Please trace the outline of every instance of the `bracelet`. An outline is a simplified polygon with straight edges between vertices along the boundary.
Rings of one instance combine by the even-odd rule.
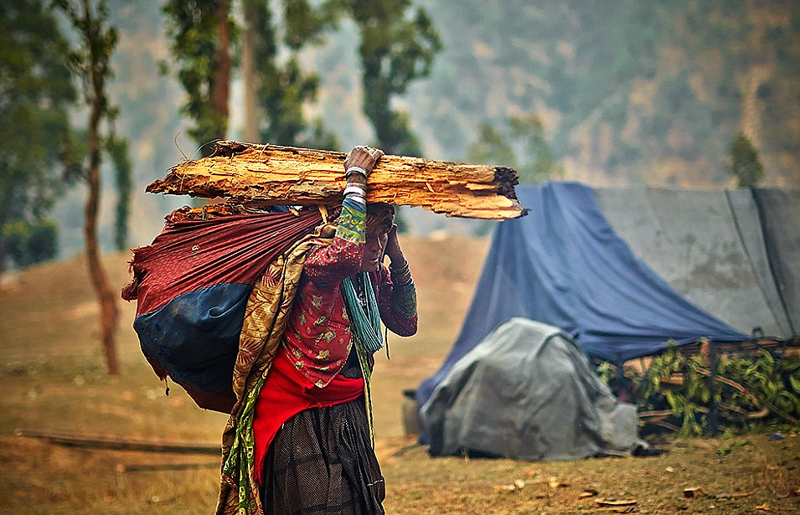
[[[403,272],[407,270],[409,270],[409,263],[408,261],[404,259],[404,263],[403,264],[396,267],[395,268],[394,263],[390,263],[390,270],[394,272]]]
[[[348,200],[352,200],[361,204],[366,207],[366,201],[365,197],[362,196],[354,193],[348,195],[345,199]]]
[[[364,168],[356,166],[352,166],[348,168],[347,169],[345,175],[347,177],[354,174],[354,173],[358,173],[362,175],[366,178],[367,178],[369,174],[368,173]]]
[[[392,278],[395,283],[400,286],[405,286],[413,282],[408,261],[406,260],[404,264],[396,268],[394,268],[391,263],[389,268]]]
[[[397,286],[407,286],[413,284],[413,280],[411,276],[410,271],[401,277],[392,274],[392,279],[393,283]]]
[[[366,194],[366,190],[363,186],[356,184],[348,184],[344,190],[342,195],[346,196],[349,194],[355,194],[363,196],[367,195]]]

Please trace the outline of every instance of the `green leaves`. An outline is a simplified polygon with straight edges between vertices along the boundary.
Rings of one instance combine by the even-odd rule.
[[[42,218],[32,223],[24,220],[20,220],[4,225],[0,236],[4,240],[9,255],[19,267],[25,267],[54,258],[57,252],[58,230],[55,220]]]
[[[132,167],[127,140],[116,135],[116,133],[112,133],[106,138],[105,147],[115,168],[115,179],[118,195],[115,217],[115,232],[114,236],[115,248],[119,251],[128,250],[128,223],[130,212],[130,207],[132,184],[131,171]]]
[[[411,81],[429,74],[435,56],[442,48],[439,35],[427,13],[421,7],[409,15],[408,11],[411,4],[409,0],[351,0],[349,4],[350,14],[358,26],[360,34],[360,52],[363,69],[362,82],[364,93],[364,112],[371,121],[376,133],[377,140],[376,144],[389,154],[420,155],[421,149],[418,141],[409,128],[409,121],[405,112],[391,108],[392,97],[404,93]]]
[[[729,156],[728,171],[730,175],[736,178],[738,187],[756,186],[764,177],[764,169],[759,157],[758,152],[750,140],[743,132],[739,132],[734,138],[729,149]]]
[[[183,107],[184,112],[196,123],[188,132],[200,144],[225,136],[227,128],[227,109],[223,113],[215,102],[214,94],[221,85],[219,81],[226,81],[225,88],[229,78],[217,75],[222,68],[222,59],[227,55],[229,42],[222,39],[222,34],[231,34],[231,40],[235,40],[236,31],[234,23],[230,15],[228,2],[215,0],[196,0],[190,1],[170,0],[164,3],[163,11],[167,16],[167,33],[172,42],[172,53],[178,64],[178,78],[187,93],[187,99]],[[226,23],[227,32],[222,32],[220,23]],[[227,95],[223,101],[227,105]]]
[[[225,137],[227,129],[227,112],[214,92],[223,90],[222,81],[230,80],[218,71],[224,62],[223,56],[238,49],[238,44],[252,56],[253,72],[245,65],[246,83],[255,87],[258,106],[252,100],[249,108],[257,113],[260,140],[285,145],[331,148],[338,145],[333,134],[326,131],[319,119],[307,120],[304,113],[309,103],[316,100],[320,80],[317,74],[304,70],[300,64],[299,53],[309,45],[318,45],[324,41],[324,33],[345,17],[353,18],[360,33],[359,49],[363,64],[364,112],[374,127],[378,146],[388,153],[418,155],[421,151],[418,141],[409,128],[408,116],[402,111],[393,109],[391,103],[394,97],[404,93],[411,81],[428,74],[441,43],[430,18],[422,8],[411,11],[410,0],[282,0],[280,7],[264,0],[195,0],[191,1],[167,0],[163,10],[168,16],[167,35],[173,40],[172,53],[178,64],[177,74],[188,96],[184,110],[194,122],[189,134],[201,145],[214,139]],[[235,22],[231,13],[240,6],[244,23],[243,31]],[[281,16],[272,16],[279,8]]]
[[[538,116],[533,115],[525,116],[510,116],[500,130],[496,129],[488,122],[481,123],[478,130],[478,139],[470,145],[466,158],[468,162],[473,162],[510,167],[518,171],[521,183],[540,183],[563,175],[563,167],[557,164],[545,137],[543,124]]]
[[[789,375],[789,382],[795,394],[800,394],[800,378],[797,377],[793,375]]]
[[[6,234],[19,234],[19,227],[37,227],[45,223],[44,218],[51,206],[60,182],[59,174],[66,143],[70,140],[69,109],[76,99],[76,93],[69,68],[65,64],[67,44],[52,14],[40,0],[21,0],[4,3],[3,14],[0,18],[0,64],[0,272],[10,263],[8,244],[15,244],[14,260],[20,267],[52,255],[51,251],[33,254],[18,254],[19,249],[28,249],[28,243],[8,242]]]
[[[752,424],[778,422],[800,427],[800,356],[782,356],[777,358],[764,349],[752,354],[723,356],[719,359],[712,391],[710,363],[704,355],[684,356],[677,347],[670,347],[665,351],[652,359],[643,376],[629,368],[624,371],[641,411],[672,410],[672,423],[679,423],[682,435],[700,435],[708,431],[708,417],[713,399],[716,404],[720,428],[729,431],[749,429]],[[608,375],[607,368],[601,368],[600,372]]]

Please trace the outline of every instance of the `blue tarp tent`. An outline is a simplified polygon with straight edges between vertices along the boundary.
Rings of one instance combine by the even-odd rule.
[[[496,327],[512,317],[523,317],[555,326],[571,334],[589,355],[617,362],[655,353],[667,346],[669,338],[683,344],[703,337],[717,341],[739,341],[747,339],[746,335],[693,304],[649,268],[614,231],[599,207],[593,189],[576,183],[551,182],[543,185],[517,187],[518,200],[531,211],[526,217],[503,222],[498,226],[469,310],[458,338],[441,368],[432,376],[423,381],[417,390],[417,402],[420,407],[427,401],[433,390],[459,360]]]

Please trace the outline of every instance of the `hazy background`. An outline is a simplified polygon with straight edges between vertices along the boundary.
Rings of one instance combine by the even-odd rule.
[[[724,168],[733,135],[743,130],[757,147],[766,172],[763,186],[799,186],[800,178],[800,1],[678,0],[648,3],[637,0],[546,0],[540,1],[418,0],[429,12],[444,44],[429,77],[415,81],[399,103],[410,115],[411,127],[421,140],[424,158],[463,161],[480,123],[488,121],[499,126],[510,116],[535,114],[542,118],[550,148],[564,168],[564,178],[597,186],[640,184],[704,189],[734,187]],[[197,145],[188,137],[180,111],[183,93],[175,78],[159,73],[159,62],[172,65],[160,2],[110,0],[111,24],[118,27],[120,39],[113,59],[116,75],[111,84],[111,98],[121,109],[116,127],[131,142],[134,182],[129,245],[145,245],[159,232],[164,214],[188,200],[144,194],[144,187],[186,156],[197,157]],[[372,127],[361,111],[360,72],[355,27],[348,21],[327,34],[324,45],[304,52],[304,63],[322,76],[318,103],[309,107],[340,140],[343,150],[372,140]],[[82,250],[83,187],[67,190],[53,213],[60,224],[60,258],[69,257]],[[471,225],[415,210],[406,210],[412,233],[425,234],[435,230],[469,233]],[[102,204],[100,238],[110,251],[115,193],[112,180],[107,176]],[[232,90],[230,138],[240,138],[243,120],[241,81],[237,79]]]

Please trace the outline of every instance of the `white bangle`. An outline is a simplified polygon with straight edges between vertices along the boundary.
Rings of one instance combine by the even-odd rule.
[[[354,193],[352,193],[348,195],[347,194],[346,198],[354,201],[366,206],[366,201],[365,197],[362,196]]]
[[[348,184],[344,190],[342,195],[346,196],[349,194],[356,194],[362,196],[366,195],[366,190],[363,186],[356,184]]]
[[[368,176],[368,172],[364,169],[360,167],[356,166],[350,166],[346,171],[346,178],[355,173],[358,173],[362,175],[366,178]]]

